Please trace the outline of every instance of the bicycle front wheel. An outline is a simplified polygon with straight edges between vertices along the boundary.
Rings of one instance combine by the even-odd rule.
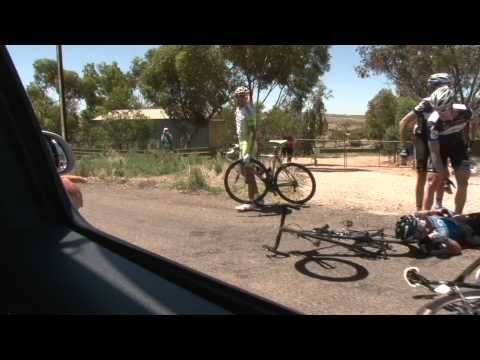
[[[446,296],[432,302],[422,307],[417,313],[417,315],[480,315],[480,290],[476,290],[472,291],[467,291],[463,293],[463,299],[457,294]]]
[[[245,176],[245,167],[242,160],[238,160],[234,162],[227,168],[224,179],[224,184],[227,194],[234,200],[240,203],[247,203],[251,202],[249,197],[248,186]],[[255,176],[254,181],[257,190],[256,192],[255,201],[263,199],[268,191],[268,175],[267,170],[263,164],[256,160],[252,159],[249,166],[253,168]]]
[[[313,174],[304,166],[293,163],[286,163],[288,164],[281,165],[277,171],[274,178],[274,183],[280,196],[287,201],[296,204],[302,204],[307,202],[314,196],[316,189],[316,183]]]

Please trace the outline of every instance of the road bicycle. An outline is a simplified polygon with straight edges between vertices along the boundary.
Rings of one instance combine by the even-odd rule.
[[[480,315],[480,258],[469,266],[458,276],[452,281],[430,280],[420,274],[419,268],[413,267],[405,268],[403,276],[409,286],[414,287],[424,287],[436,294],[445,295],[440,298],[433,301],[423,306],[417,311],[417,315]],[[473,282],[467,282],[466,278],[474,274]]]
[[[278,250],[282,237],[284,233],[290,234],[306,240],[316,247],[319,247],[322,241],[341,246],[350,250],[360,256],[373,259],[386,259],[391,256],[398,256],[406,254],[399,248],[407,249],[410,253],[410,247],[402,242],[395,240],[386,240],[384,231],[383,229],[362,231],[349,229],[353,224],[347,221],[347,228],[339,231],[331,229],[328,225],[310,230],[305,230],[285,225],[286,216],[292,212],[290,209],[300,210],[300,207],[288,204],[279,205],[281,213],[280,226],[273,246],[263,245],[264,248],[275,255],[286,256],[287,254]]]
[[[314,176],[309,169],[302,165],[294,163],[282,163],[281,152],[281,146],[288,142],[285,140],[271,140],[270,142],[274,147],[273,154],[268,168],[262,163],[256,159],[251,159],[247,166],[243,160],[235,161],[227,168],[224,179],[225,190],[232,199],[240,203],[251,203],[248,194],[248,186],[245,176],[245,167],[249,166],[253,168],[254,180],[257,186],[258,193],[254,201],[260,201],[270,192],[293,204],[303,204],[310,200],[314,195],[316,190],[316,184]]]

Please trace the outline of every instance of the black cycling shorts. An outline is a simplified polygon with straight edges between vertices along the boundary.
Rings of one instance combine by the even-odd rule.
[[[424,134],[415,134],[414,139],[414,147],[417,171],[421,171],[426,172],[428,167],[429,152],[428,143],[428,137]]]
[[[480,236],[480,213],[472,213],[472,214],[465,215],[469,218],[468,219],[465,223],[467,225],[471,227],[474,235]]]
[[[464,162],[469,160],[466,145],[462,133],[454,133],[454,134],[439,136],[440,148],[440,152],[441,160],[444,166],[447,167],[448,159],[450,159],[451,166],[455,170],[457,170],[463,166],[464,166]]]

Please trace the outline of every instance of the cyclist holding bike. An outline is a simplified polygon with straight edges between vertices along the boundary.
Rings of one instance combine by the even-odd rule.
[[[423,208],[428,211],[431,207],[433,202],[433,194],[443,181],[448,178],[449,174],[447,166],[447,159],[449,159],[453,168],[457,184],[457,190],[455,196],[455,214],[462,214],[466,200],[468,183],[470,175],[470,166],[469,157],[465,140],[465,131],[472,117],[472,111],[466,106],[462,104],[454,104],[455,98],[455,92],[447,85],[436,90],[430,97],[431,104],[434,110],[427,120],[428,134],[428,142],[433,168],[435,172],[431,183],[428,184],[427,191],[424,201]]]
[[[424,99],[400,121],[400,138],[401,144],[404,144],[405,138],[405,130],[408,125],[415,123],[414,130],[414,148],[416,160],[417,173],[416,194],[416,207],[418,212],[422,209],[424,197],[424,190],[427,179],[427,172],[429,156],[427,126],[427,119],[433,111],[429,97]],[[446,85],[451,86],[451,79],[449,75],[445,73],[438,73],[430,76],[428,80],[428,86],[432,91]],[[442,208],[442,203],[444,190],[441,186],[436,193],[436,207]],[[451,193],[448,180],[445,186],[446,191]],[[399,155],[407,156],[407,152],[404,148]]]
[[[250,93],[247,87],[241,86],[235,90],[234,94],[236,98],[238,106],[235,113],[236,127],[239,143],[241,160],[243,158],[244,166],[243,171],[248,187],[248,196],[250,200],[250,203],[237,206],[235,209],[239,211],[248,211],[258,209],[258,204],[254,200],[258,194],[258,188],[255,179],[254,167],[250,166],[250,161],[256,154],[257,149],[256,138],[256,110],[252,105],[250,99]]]
[[[408,243],[417,243],[421,251],[427,254],[437,256],[452,256],[461,254],[462,246],[480,246],[480,213],[464,215],[456,215],[445,209],[440,209],[431,211],[422,211],[418,212],[413,215],[404,216],[397,222],[395,232],[396,237]]]

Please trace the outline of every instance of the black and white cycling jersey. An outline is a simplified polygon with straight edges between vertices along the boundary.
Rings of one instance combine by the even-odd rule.
[[[472,110],[463,104],[454,104],[453,107],[455,114],[454,118],[451,120],[442,120],[438,112],[434,110],[427,119],[427,122],[430,133],[430,140],[437,140],[439,136],[444,136],[449,135],[463,131],[472,117]]]

